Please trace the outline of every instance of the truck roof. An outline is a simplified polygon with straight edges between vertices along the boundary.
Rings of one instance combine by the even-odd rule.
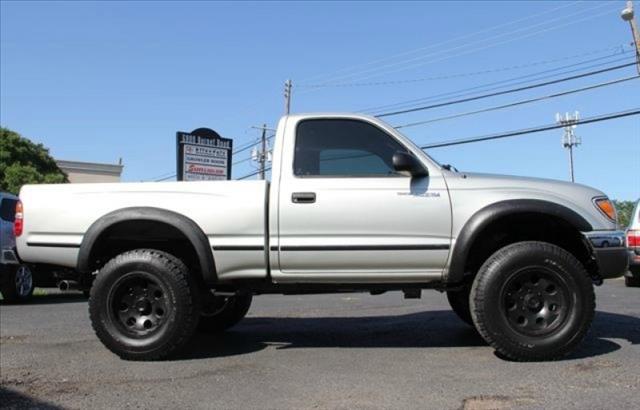
[[[382,122],[381,120],[375,117],[368,115],[360,113],[342,112],[310,112],[306,113],[300,113],[285,115],[284,117],[295,119],[322,118],[342,118],[359,119],[363,119],[371,121]]]

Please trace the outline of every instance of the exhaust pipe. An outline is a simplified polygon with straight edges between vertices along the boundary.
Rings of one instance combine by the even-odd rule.
[[[79,290],[80,288],[79,284],[77,281],[69,280],[63,280],[59,282],[58,286],[61,291],[75,290]]]

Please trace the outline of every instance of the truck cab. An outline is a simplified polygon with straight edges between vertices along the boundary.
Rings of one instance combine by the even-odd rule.
[[[274,162],[269,200],[269,233],[271,276],[277,282],[408,282],[441,280],[451,245],[451,209],[448,191],[441,167],[421,150],[393,129],[369,119],[350,116],[325,114],[316,116],[295,115],[282,118],[274,149]],[[398,161],[409,161],[413,169],[397,170]]]

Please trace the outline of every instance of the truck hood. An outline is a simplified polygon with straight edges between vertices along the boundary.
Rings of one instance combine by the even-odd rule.
[[[494,174],[460,172],[456,173],[452,172],[453,178],[449,177],[447,180],[450,189],[460,188],[483,189],[501,189],[528,190],[550,192],[565,195],[571,198],[583,196],[588,196],[590,201],[593,197],[602,196],[607,196],[601,191],[582,184],[550,179]]]
[[[536,199],[554,202],[576,211],[588,220],[595,229],[615,229],[616,225],[602,214],[593,204],[593,198],[607,196],[601,191],[582,184],[549,179],[491,174],[459,172],[446,172],[445,177],[452,197],[471,198],[465,194],[473,192],[478,196],[478,191],[486,191],[485,199],[494,202],[513,199]]]

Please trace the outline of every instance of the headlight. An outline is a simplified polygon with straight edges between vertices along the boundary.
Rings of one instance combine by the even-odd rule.
[[[593,202],[598,209],[613,222],[617,222],[617,215],[616,210],[612,202],[606,197],[597,197],[599,198],[594,198]]]

